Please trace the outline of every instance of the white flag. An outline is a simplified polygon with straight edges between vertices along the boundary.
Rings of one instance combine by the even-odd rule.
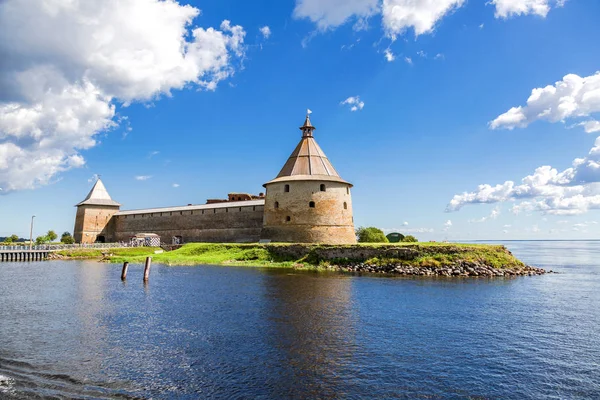
[[[307,114],[311,114],[313,112],[309,109],[307,109]]]

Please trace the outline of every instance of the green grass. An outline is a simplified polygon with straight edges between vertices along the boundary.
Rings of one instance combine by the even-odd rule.
[[[137,247],[133,248],[121,248],[99,249],[85,249],[87,248],[61,250],[56,253],[69,258],[80,259],[99,259],[106,258],[112,261],[113,258],[127,258],[140,256],[142,257],[154,255],[154,252],[161,249],[157,247]]]
[[[374,264],[389,264],[410,265],[418,267],[439,267],[450,266],[460,261],[479,262],[494,268],[521,268],[525,265],[513,256],[503,245],[438,243],[426,243],[363,244],[351,245],[321,245],[273,243],[269,244],[227,244],[189,243],[177,250],[155,254],[156,248],[145,248],[87,249],[64,250],[57,253],[70,258],[81,258],[102,259],[118,263],[126,261],[133,263],[143,263],[147,256],[152,256],[154,262],[169,265],[201,265],[201,264],[323,269],[333,265],[346,265],[359,262]],[[331,250],[335,250],[342,254],[350,252],[355,258],[329,258],[323,254]]]

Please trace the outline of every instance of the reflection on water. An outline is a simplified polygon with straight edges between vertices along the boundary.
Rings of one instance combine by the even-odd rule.
[[[507,247],[527,263],[561,272],[551,275],[511,279],[405,278],[373,277],[246,268],[153,266],[149,285],[142,285],[143,265],[131,265],[127,283],[120,282],[120,266],[90,262],[0,263],[0,398],[46,397],[73,398],[337,398],[358,397],[381,398],[594,398],[600,396],[600,273],[599,242],[506,242]]]
[[[314,397],[322,396],[331,397],[338,395],[339,383],[346,379],[344,375],[345,368],[351,363],[353,354],[356,348],[354,318],[351,301],[351,278],[334,274],[325,279],[322,274],[299,274],[270,272],[264,299],[267,305],[266,318],[270,321],[273,331],[269,336],[271,345],[280,351],[284,363],[277,383],[270,394],[274,397],[290,396],[299,392],[305,396]]]

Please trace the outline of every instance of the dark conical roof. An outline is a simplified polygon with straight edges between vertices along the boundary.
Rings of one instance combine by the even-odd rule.
[[[325,154],[317,143],[313,136],[313,132],[316,128],[312,125],[308,114],[307,114],[304,125],[300,128],[303,133],[302,138],[275,179],[269,182],[288,180],[327,180],[348,183],[341,178]]]
[[[75,206],[88,205],[116,206],[119,207],[122,205],[112,199],[108,193],[102,181],[98,179],[84,200]]]

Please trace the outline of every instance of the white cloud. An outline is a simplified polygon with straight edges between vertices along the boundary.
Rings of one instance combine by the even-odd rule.
[[[427,52],[426,54],[423,50],[419,50],[417,53],[417,54],[419,57],[426,58],[427,56]]]
[[[467,222],[474,223],[482,223],[491,220],[495,220],[500,214],[500,209],[499,207],[495,207],[488,216],[483,217],[478,219],[472,219]]]
[[[507,224],[502,227],[504,228],[511,228],[512,225],[508,224]]]
[[[589,121],[585,121],[578,124],[579,126],[583,126],[586,133],[589,133],[600,132],[600,122],[595,120],[587,120]]]
[[[177,188],[180,187],[180,184],[176,183],[173,183],[172,186],[173,188]]]
[[[245,33],[241,26],[234,26],[224,20],[219,29],[191,26],[200,10],[188,5],[183,6],[173,1],[143,0],[111,0],[92,2],[61,0],[44,1],[33,8],[29,3],[16,0],[0,1],[0,72],[0,185],[6,192],[32,188],[49,183],[61,172],[84,165],[85,161],[79,152],[97,145],[97,134],[115,127],[123,117],[116,116],[115,105],[154,100],[162,95],[170,96],[172,91],[192,85],[202,89],[214,90],[220,81],[229,77],[235,72],[234,61],[244,56],[243,40]]]
[[[340,103],[342,105],[347,105],[351,108],[349,109],[353,112],[356,111],[361,110],[364,108],[365,102],[361,101],[359,96],[352,96],[354,97],[349,97],[345,100]]]
[[[352,19],[363,19],[375,14],[378,12],[379,0],[296,0],[296,5],[293,14],[294,18],[302,19],[305,18],[309,19],[316,24],[319,30],[325,30],[339,26]]]
[[[148,180],[152,178],[152,176],[146,175],[138,175],[140,176],[135,176],[134,179],[140,181],[144,181]]]
[[[404,57],[405,62],[409,64],[409,65],[413,65],[413,61],[412,58],[408,57]]]
[[[87,182],[90,183],[96,182],[99,178],[100,176],[98,174],[94,174],[89,178],[88,178]]]
[[[391,51],[389,48],[387,49],[385,49],[384,54],[385,57],[388,62],[391,62],[395,60],[395,56]]]
[[[444,54],[441,53],[437,53],[435,57],[434,56],[434,60],[444,60],[445,58]]]
[[[153,151],[149,153],[148,158],[151,158],[155,156],[156,155],[160,154],[160,152],[158,151]]]
[[[543,17],[546,17],[551,8],[551,5],[562,6],[566,0],[492,0],[491,4],[495,5],[495,18],[508,18],[514,16],[533,14]]]
[[[398,232],[405,234],[420,233],[433,233],[435,230],[431,228],[407,228],[401,227],[403,228],[386,228],[382,229],[383,232],[387,234],[387,233]]]
[[[585,158],[576,158],[573,162],[571,167],[559,172],[550,166],[543,166],[536,169],[534,173],[522,179],[519,185],[512,181],[508,181],[494,186],[486,184],[480,185],[476,191],[459,194],[454,196],[448,205],[446,211],[450,212],[457,211],[466,204],[489,203],[497,203],[511,201],[522,201],[512,206],[511,211],[516,214],[532,211],[539,211],[544,214],[559,215],[575,215],[582,214],[591,209],[600,209],[600,136],[595,141],[594,146]]]
[[[402,223],[402,226],[408,226],[409,224],[409,223],[405,221],[405,222]]]
[[[600,71],[584,78],[574,74],[568,74],[560,81],[542,88],[533,89],[526,105],[513,107],[490,122],[491,129],[504,128],[509,129],[522,128],[537,120],[545,120],[551,122],[564,121],[569,118],[588,117],[594,113],[600,112]],[[596,120],[583,122],[586,132],[594,132],[600,130],[600,125]]]
[[[386,35],[393,40],[407,31],[412,29],[416,37],[432,33],[443,18],[467,4],[467,0],[296,0],[293,17],[299,19],[308,19],[316,25],[318,31],[324,31],[335,28],[348,22],[354,20],[353,30],[358,31],[368,29],[368,18],[381,13],[382,19],[382,27]],[[496,18],[506,18],[517,15],[536,14],[545,16],[550,8],[550,3],[555,3],[558,7],[567,0],[491,0],[491,4],[495,5],[495,12]],[[303,41],[303,46],[313,37],[314,33]],[[479,28],[484,28],[482,23]]]
[[[465,4],[465,0],[424,0],[420,1],[408,0],[383,0],[382,11],[384,28],[389,37],[396,38],[397,35],[404,33],[407,29],[412,28],[416,36],[432,32],[437,24],[444,16]]]
[[[531,229],[532,232],[535,233],[539,233],[540,231],[540,227],[539,229],[538,225],[533,225]]]
[[[484,27],[484,23],[482,23],[479,25],[479,29],[483,29]]]
[[[271,35],[271,31],[269,26],[264,26],[260,28],[259,29],[259,30],[262,35],[265,39],[268,39]]]
[[[452,227],[452,222],[451,220],[447,220],[444,224],[444,229],[442,230],[447,231]]]

